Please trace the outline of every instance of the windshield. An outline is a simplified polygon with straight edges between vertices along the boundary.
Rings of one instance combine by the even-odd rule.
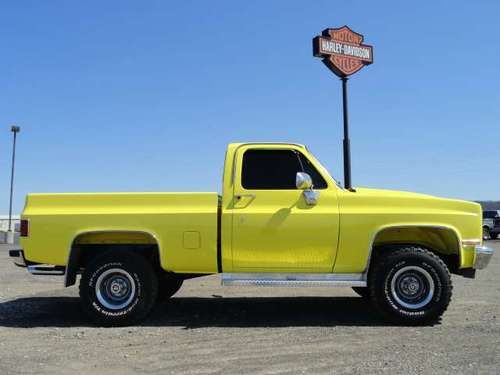
[[[483,218],[488,219],[490,219],[498,217],[498,211],[483,211]]]
[[[307,149],[309,152],[314,158],[318,165],[322,170],[324,173],[331,177],[338,187],[343,188],[343,187],[339,181],[338,181],[320,161],[312,151],[308,148]]]

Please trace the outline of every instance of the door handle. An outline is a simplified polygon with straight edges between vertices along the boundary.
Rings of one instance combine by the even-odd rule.
[[[244,198],[248,198],[253,199],[255,198],[255,194],[238,194],[240,195],[235,195],[235,199],[238,201],[242,200]]]
[[[234,208],[244,208],[248,206],[254,200],[256,196],[253,194],[236,194],[234,197]]]

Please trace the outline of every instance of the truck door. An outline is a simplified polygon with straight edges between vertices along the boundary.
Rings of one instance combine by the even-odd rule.
[[[289,145],[263,146],[241,146],[235,157],[235,168],[233,188],[232,223],[232,248],[233,270],[242,272],[332,272],[337,249],[339,222],[339,215],[337,197],[337,187],[333,181],[305,149],[299,146],[291,149]],[[306,172],[312,177],[315,191],[319,193],[319,198],[313,206],[306,201],[303,190],[296,189],[296,172]]]

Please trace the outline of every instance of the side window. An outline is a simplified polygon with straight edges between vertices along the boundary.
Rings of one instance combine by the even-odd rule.
[[[308,159],[301,154],[291,150],[255,150],[246,150],[243,156],[242,177],[242,184],[243,188],[251,190],[296,190],[295,181],[296,173],[303,171],[310,175],[315,189],[323,189],[327,187],[326,181],[321,176]]]
[[[483,211],[483,218],[489,219],[497,217],[496,216],[496,212],[494,211]]]

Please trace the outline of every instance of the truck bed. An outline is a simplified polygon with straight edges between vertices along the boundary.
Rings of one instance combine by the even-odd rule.
[[[216,192],[200,193],[164,193],[149,192],[145,193],[75,193],[53,194],[32,194],[28,195],[22,219],[29,219],[29,237],[21,239],[21,245],[25,252],[26,259],[33,262],[66,266],[70,247],[81,244],[105,244],[109,239],[109,233],[117,232],[124,242],[137,243],[158,244],[162,269],[188,273],[208,273],[217,272],[217,222],[218,196]],[[124,241],[123,232],[129,232]]]

